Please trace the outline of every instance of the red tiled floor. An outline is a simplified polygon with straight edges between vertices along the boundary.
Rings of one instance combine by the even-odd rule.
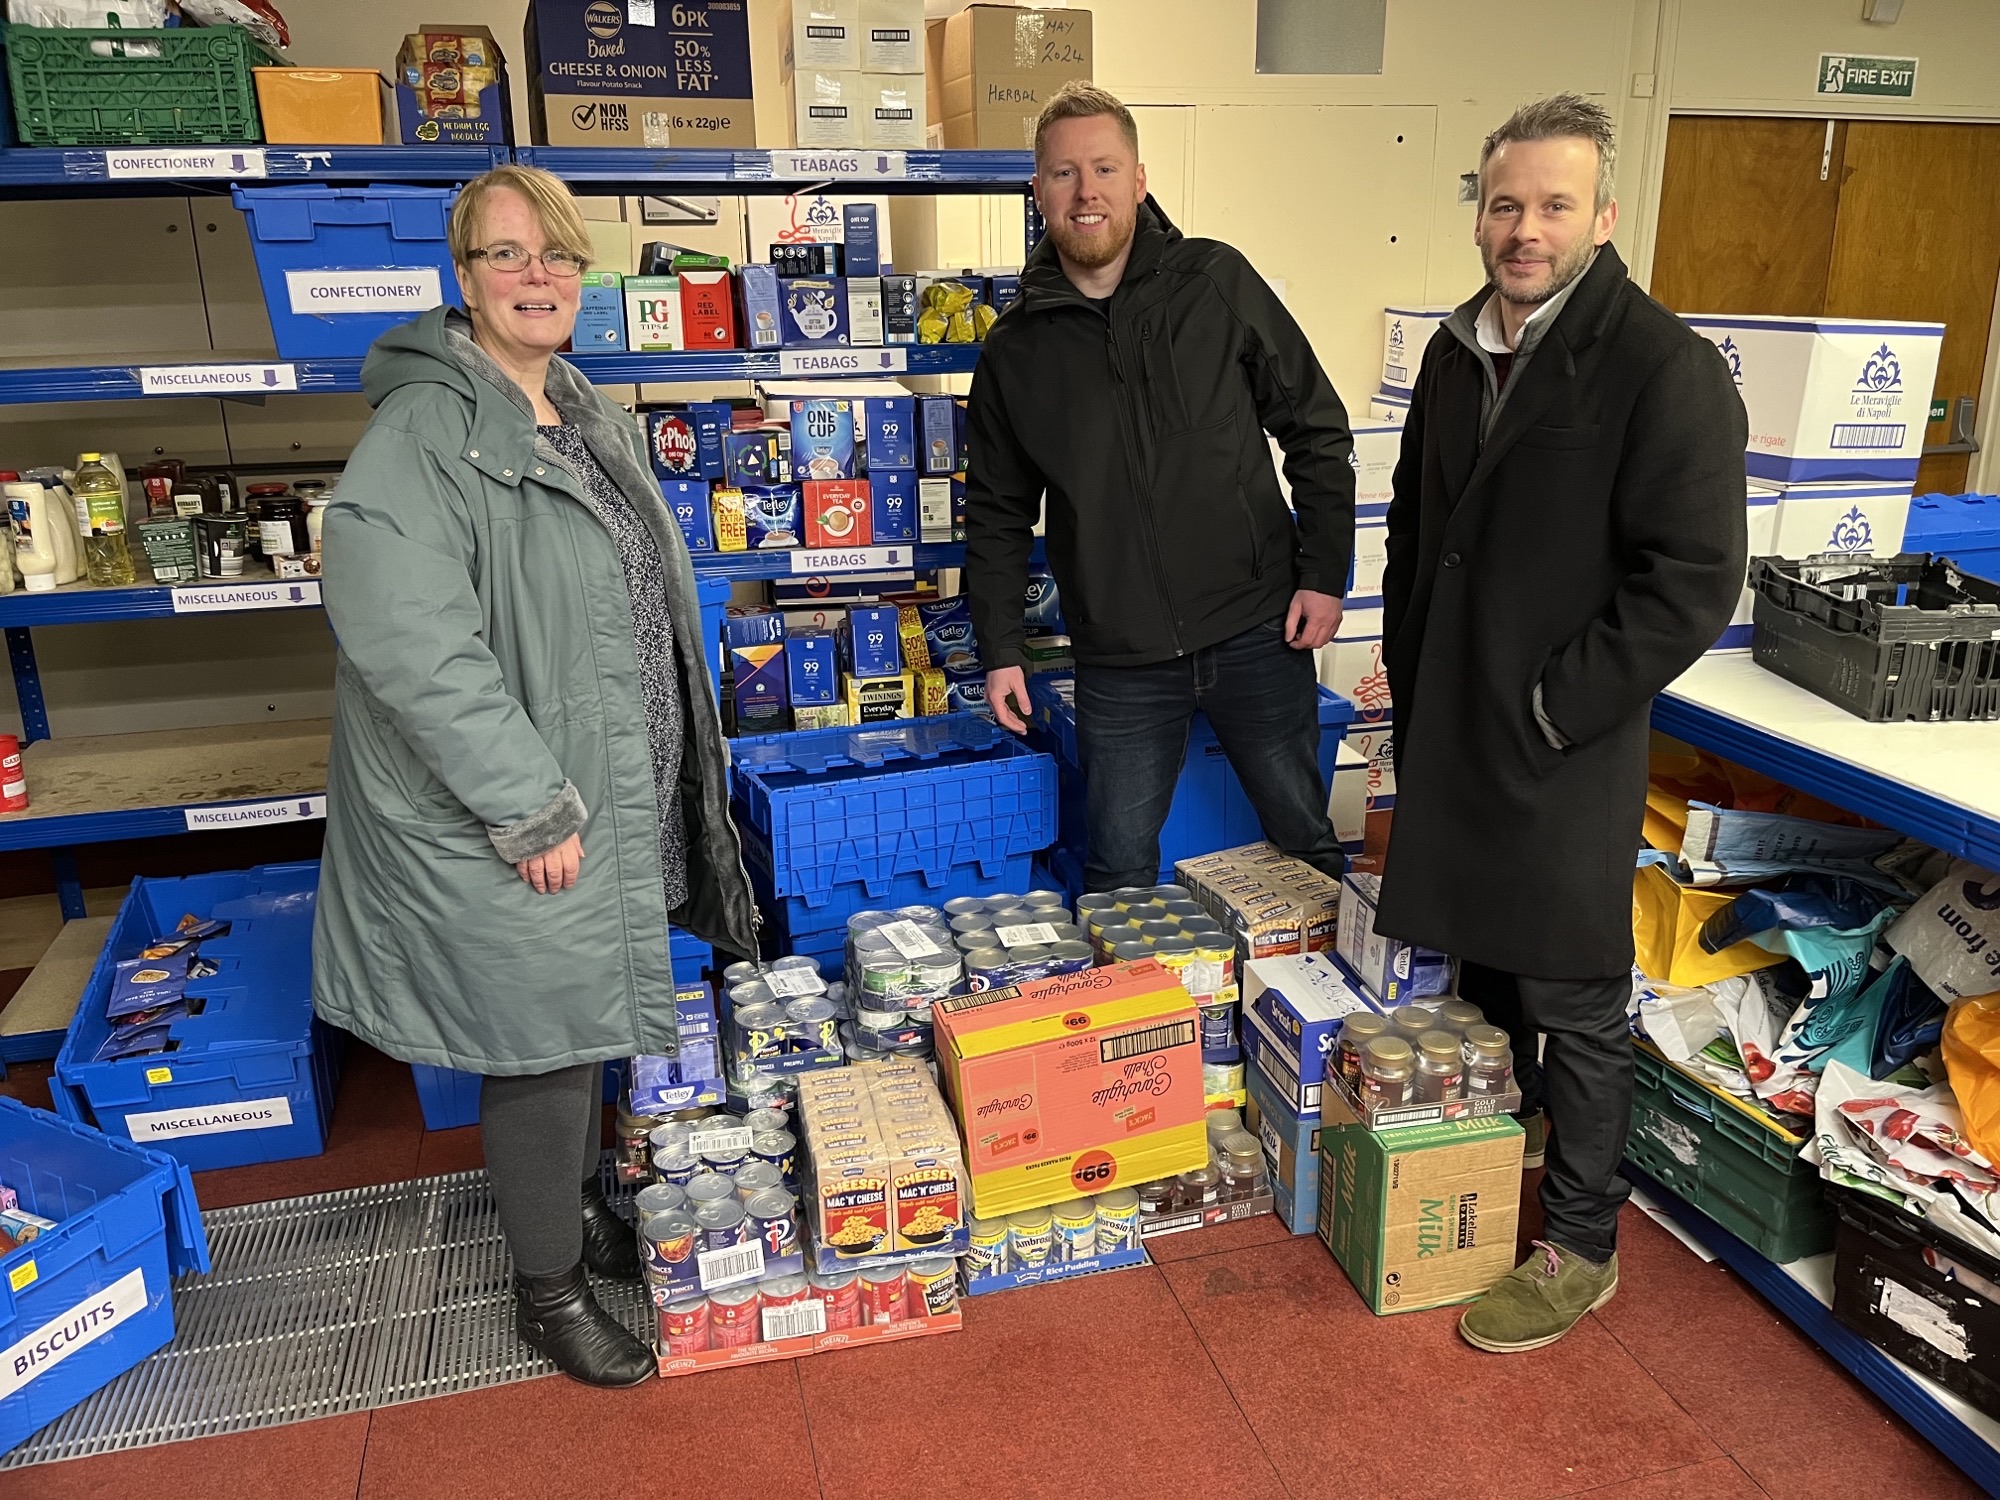
[[[1637,1210],[1627,1208],[1620,1225],[1621,1292],[1594,1317],[1759,1485],[1779,1500],[1813,1500],[1831,1493],[1945,1498],[1977,1495],[1976,1487],[1724,1266],[1704,1263]]]
[[[479,1169],[484,1166],[482,1138],[477,1124],[445,1130],[424,1132],[420,1144],[417,1176],[428,1177]]]
[[[317,1421],[45,1465],[5,1475],[0,1492],[27,1500],[215,1500],[353,1500],[359,1480],[370,1424],[369,1414],[359,1413]]]
[[[1282,1240],[1291,1237],[1285,1226],[1271,1213],[1204,1229],[1162,1236],[1146,1242],[1147,1252],[1155,1263],[1166,1264]]]
[[[560,1376],[375,1411],[357,1500],[500,1500],[516,1496],[683,1496],[714,1500],[819,1500],[820,1495],[794,1363],[783,1361],[645,1384],[631,1391],[597,1391]],[[888,1387],[876,1386],[877,1408]]]
[[[823,1494],[833,1500],[918,1493],[926,1500],[1025,1500],[1079,1494],[1153,1500],[1279,1500],[1284,1491],[1157,1269],[1143,1267],[968,1301],[965,1331],[881,1348],[841,1351],[798,1362]]]
[[[1587,1323],[1551,1349],[1501,1360],[1469,1349],[1455,1333],[1460,1308],[1373,1317],[1318,1240],[1303,1238],[1168,1266],[1164,1274],[1295,1498],[1439,1494],[1437,1470],[1412,1462],[1409,1446],[1388,1434],[1417,1432],[1453,1456],[1454,1482],[1473,1495],[1519,1497],[1563,1495],[1713,1458],[1717,1448],[1604,1330]]]
[[[1730,1458],[1717,1458],[1704,1463],[1679,1468],[1582,1492],[1577,1500],[1758,1500],[1766,1493]]]

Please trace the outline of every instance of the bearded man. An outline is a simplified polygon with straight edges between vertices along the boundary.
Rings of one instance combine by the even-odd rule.
[[[1632,284],[1610,240],[1617,221],[1612,123],[1599,104],[1568,94],[1524,106],[1484,142],[1475,234],[1490,284],[1453,314],[1427,348],[1412,400],[1388,516],[1384,600],[1385,664],[1392,688],[1398,798],[1375,928],[1461,959],[1460,994],[1512,1035],[1532,1165],[1548,1130],[1544,1240],[1461,1319],[1467,1341],[1498,1353],[1550,1344],[1617,1290],[1617,1216],[1627,1191],[1618,1174],[1632,1107],[1630,890],[1645,798],[1650,701],[1720,636],[1742,591],[1745,567],[1745,413],[1723,359],[1708,342]]]
[[[1028,717],[1022,613],[1034,530],[1046,494],[1047,547],[1075,657],[1077,737],[1087,788],[1087,889],[1153,885],[1160,876],[1159,835],[1172,801],[1194,712],[1204,711],[1274,845],[1335,877],[1345,865],[1326,811],[1313,652],[1337,630],[1353,552],[1355,482],[1346,412],[1305,337],[1265,279],[1231,246],[1183,236],[1148,195],[1133,116],[1114,96],[1085,83],[1057,92],[1038,120],[1034,193],[1049,230],[1023,270],[1020,296],[989,332],[969,397],[965,584],[995,717],[1018,733]],[[1267,432],[1283,449],[1289,509],[1271,459]]]

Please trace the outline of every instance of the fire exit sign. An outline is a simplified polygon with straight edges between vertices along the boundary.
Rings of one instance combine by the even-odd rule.
[[[1947,402],[1941,398],[1935,398],[1930,402],[1928,421],[1936,422],[1945,420],[1947,415]]]
[[[1817,93],[1822,96],[1848,95],[1913,98],[1918,62],[1916,58],[1873,57],[1844,54],[1820,54]]]

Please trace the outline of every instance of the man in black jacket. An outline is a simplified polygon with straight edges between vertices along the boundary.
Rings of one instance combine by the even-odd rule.
[[[1631,284],[1610,239],[1616,221],[1611,120],[1600,106],[1570,94],[1525,106],[1485,142],[1476,234],[1491,286],[1458,309],[1428,347],[1412,400],[1389,512],[1384,592],[1385,659],[1394,705],[1398,797],[1376,929],[1460,957],[1460,992],[1510,1032],[1532,1138],[1544,1092],[1550,1132],[1544,1188],[1545,1242],[1464,1315],[1460,1329],[1476,1347],[1505,1353],[1550,1344],[1617,1289],[1616,1222],[1626,1190],[1617,1174],[1632,1108],[1630,891],[1646,789],[1650,701],[1719,637],[1741,592],[1745,567],[1745,413],[1723,361],[1708,342]]]
[[[1209,719],[1272,843],[1332,875],[1343,869],[1321,774],[1313,651],[1335,634],[1352,556],[1355,485],[1346,413],[1302,333],[1263,278],[1230,246],[1182,236],[1147,195],[1132,114],[1108,92],[1074,83],[1052,98],[1037,124],[1035,193],[1049,230],[1023,270],[1020,297],[991,330],[970,392],[966,587],[995,717],[1017,733],[1027,727],[1023,610],[1033,529],[1047,495],[1047,545],[1075,655],[1077,734],[1087,785],[1089,890],[1153,884],[1159,875],[1159,837],[1182,766],[1190,718],[1199,707]],[[1287,508],[1269,453],[1266,430],[1282,444],[1295,513]]]

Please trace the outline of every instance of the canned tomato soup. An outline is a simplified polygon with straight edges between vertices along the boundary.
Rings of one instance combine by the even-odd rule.
[[[826,1309],[826,1327],[828,1331],[850,1330],[861,1326],[861,1292],[858,1274],[851,1271],[835,1271],[828,1273],[816,1273],[808,1277],[809,1285],[820,1298]]]
[[[958,1306],[957,1261],[942,1257],[914,1263],[908,1270],[908,1292],[909,1312],[912,1317],[932,1317],[952,1312]]]
[[[659,1311],[659,1352],[668,1356],[688,1355],[707,1351],[710,1346],[710,1305],[707,1299],[697,1296],[672,1303]]]
[[[717,1349],[740,1348],[759,1342],[761,1338],[761,1293],[756,1285],[720,1289],[708,1297],[711,1347]]]
[[[905,1321],[909,1315],[907,1303],[907,1275],[902,1267],[868,1269],[861,1272],[859,1279],[862,1322],[869,1325],[882,1326]]]

